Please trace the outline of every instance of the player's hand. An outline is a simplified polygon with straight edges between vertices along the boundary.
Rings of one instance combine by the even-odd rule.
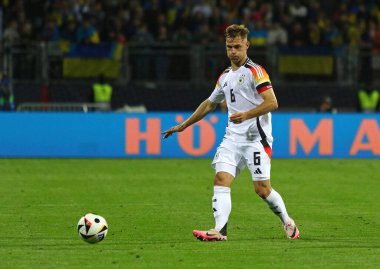
[[[177,132],[181,132],[185,129],[182,124],[180,124],[178,125],[173,127],[161,133],[162,134],[165,136],[163,138],[165,139],[172,135],[173,133]]]
[[[229,117],[229,121],[234,123],[237,124],[238,124],[246,120],[247,118],[246,113],[244,112],[238,112],[233,114]]]

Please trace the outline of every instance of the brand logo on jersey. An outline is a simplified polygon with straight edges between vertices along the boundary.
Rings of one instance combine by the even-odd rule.
[[[227,82],[225,82],[223,86],[223,88],[227,86]]]
[[[254,173],[255,174],[262,174],[261,170],[258,168],[257,168]]]
[[[241,74],[239,77],[238,82],[239,85],[243,85],[245,80],[245,74]]]

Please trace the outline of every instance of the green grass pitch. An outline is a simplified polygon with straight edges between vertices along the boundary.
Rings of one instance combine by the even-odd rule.
[[[173,268],[380,268],[380,160],[290,160],[274,159],[272,165],[272,184],[277,191],[282,194],[289,212],[297,222],[301,231],[301,239],[293,241],[286,239],[278,218],[268,209],[266,204],[254,193],[249,173],[245,170],[234,183],[232,190],[232,211],[229,222],[229,240],[225,242],[201,242],[192,237],[192,229],[211,229],[214,223],[211,206],[213,170],[208,159],[195,160],[179,159],[138,160],[116,159],[109,160],[65,159],[0,159],[0,215],[1,219],[0,254],[0,268]],[[91,246],[80,239],[76,230],[76,223],[82,215],[89,212],[94,212],[106,217],[110,229],[105,241]]]

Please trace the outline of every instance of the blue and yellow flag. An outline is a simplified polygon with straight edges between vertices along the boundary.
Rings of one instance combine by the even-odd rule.
[[[63,43],[61,44],[61,48],[65,53],[63,64],[63,73],[64,77],[77,78],[94,78],[101,74],[108,78],[115,78],[119,77],[122,56],[124,45],[120,43],[115,42],[113,43],[104,43],[92,45],[73,44]]]

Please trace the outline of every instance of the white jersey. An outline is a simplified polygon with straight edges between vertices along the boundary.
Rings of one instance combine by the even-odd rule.
[[[268,75],[264,68],[247,58],[246,62],[238,69],[234,71],[230,67],[223,72],[218,79],[214,90],[208,100],[214,103],[221,103],[225,98],[227,103],[229,117],[236,112],[244,112],[255,108],[264,101],[260,94],[264,91],[272,88],[270,80]],[[267,113],[259,117],[250,119],[238,124],[232,122],[228,122],[225,137],[236,142],[241,142],[260,141],[264,146],[271,145],[273,141],[271,119],[271,113]]]

